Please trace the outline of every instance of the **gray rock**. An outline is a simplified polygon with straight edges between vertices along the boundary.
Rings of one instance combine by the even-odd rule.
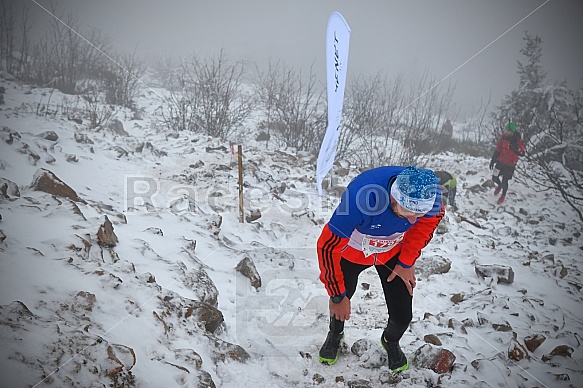
[[[80,133],[76,132],[74,136],[74,138],[77,143],[88,144],[94,144],[94,142],[85,134]]]
[[[524,339],[524,342],[527,348],[530,352],[534,352],[546,339],[545,335],[539,334],[536,334],[528,336]]]
[[[97,236],[99,245],[103,247],[112,247],[118,244],[118,239],[114,232],[112,224],[106,214],[104,224],[101,225],[98,231]]]
[[[20,192],[17,184],[7,179],[0,177],[0,198],[7,199],[12,199],[19,198],[20,196]]]
[[[435,347],[429,344],[425,344],[415,352],[413,362],[414,365],[418,367],[430,369],[437,373],[446,373],[450,371],[455,361],[456,357],[452,352],[446,349]]]
[[[439,339],[437,335],[433,334],[428,334],[424,336],[424,341],[429,344],[431,344],[437,346],[441,346],[442,344],[441,340]]]
[[[123,123],[117,119],[113,119],[110,123],[109,122],[108,129],[115,134],[126,137],[130,134],[126,132],[124,128]]]
[[[246,222],[249,223],[250,223],[259,219],[262,215],[260,210],[258,209],[256,210],[251,210],[249,214],[245,217]]]
[[[77,202],[86,203],[83,199],[80,198],[74,190],[58,178],[55,174],[48,170],[40,168],[36,171],[31,184],[32,189],[38,191],[42,191],[56,196],[65,197]]]
[[[432,275],[439,274],[443,274],[449,272],[451,269],[452,262],[448,259],[437,255],[432,256],[423,256],[418,259],[415,266],[417,272],[419,276],[426,278]]]
[[[370,349],[371,345],[370,341],[367,339],[362,338],[353,343],[351,347],[351,352],[359,357],[361,357],[364,353]]]
[[[259,289],[261,286],[261,278],[253,262],[249,257],[246,257],[240,261],[236,267],[236,270],[244,276],[250,279],[252,285],[255,289]]]
[[[52,131],[46,131],[42,133],[38,135],[38,136],[50,141],[57,141],[59,137],[58,136],[56,132]]]
[[[217,330],[220,325],[224,320],[224,317],[221,311],[215,307],[207,303],[203,302],[195,302],[189,307],[188,307],[184,318],[190,318],[191,316],[199,322],[203,323],[204,327],[208,332],[213,333]]]
[[[509,266],[503,265],[489,265],[475,264],[475,271],[478,276],[482,278],[490,277],[495,279],[496,277],[497,283],[502,283],[509,284],[513,283],[514,279],[514,273],[513,269]]]

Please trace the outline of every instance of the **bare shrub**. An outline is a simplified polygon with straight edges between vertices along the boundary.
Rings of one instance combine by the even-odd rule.
[[[112,105],[104,104],[102,101],[104,96],[95,88],[91,88],[82,96],[85,108],[84,111],[84,115],[88,118],[90,123],[89,126],[92,129],[98,129],[105,126],[114,119],[117,113],[117,109]]]
[[[0,63],[4,66],[2,67],[10,73],[13,71],[14,58],[13,54],[15,45],[15,33],[16,15],[13,4],[8,4],[3,1],[0,4]]]
[[[104,85],[106,103],[111,104],[120,105],[132,109],[136,109],[136,99],[140,93],[142,83],[141,79],[146,71],[146,67],[143,61],[137,58],[135,52],[132,54],[118,54],[107,65],[100,76]]]
[[[210,59],[203,59],[193,58],[183,61],[179,70],[169,77],[166,85],[170,90],[164,100],[164,105],[161,110],[164,122],[170,128],[174,130],[188,130],[205,133],[210,136],[226,139],[234,132],[242,127],[245,120],[249,117],[253,103],[253,98],[243,90],[243,83],[244,65],[242,61],[230,61],[222,50],[218,55]]]
[[[53,2],[48,5],[51,13],[56,16],[50,19],[46,32],[42,36],[29,50],[30,55],[23,59],[28,70],[24,75],[26,80],[42,86],[50,85],[67,94],[74,94],[83,92],[88,79],[96,79],[109,60],[105,54],[110,48],[110,39],[105,36],[97,29],[93,29],[83,35],[77,31],[81,31],[77,18],[70,13],[65,16],[57,12]]]
[[[394,81],[390,81],[384,76],[378,74],[370,77],[359,76],[349,83],[347,90],[346,101],[344,110],[342,131],[339,140],[338,157],[347,159],[361,166],[375,167],[385,164],[393,163],[399,160],[402,149],[402,144],[399,140],[396,131],[399,126],[399,119],[398,112],[402,109],[403,83],[401,77],[397,77]]]
[[[281,61],[269,63],[268,69],[264,72],[258,71],[255,89],[259,99],[259,105],[265,116],[260,125],[269,134],[273,133],[276,142],[279,146],[290,147],[300,150],[314,152],[319,148],[325,130],[326,118],[324,107],[323,88],[318,86],[312,67],[305,78],[300,71],[296,71]]]
[[[408,102],[403,110],[399,113],[401,126],[404,130],[403,135],[403,141],[406,147],[406,154],[402,158],[408,163],[414,164],[419,155],[443,151],[444,145],[449,139],[442,138],[441,128],[444,121],[448,118],[453,118],[457,116],[452,100],[455,89],[450,83],[445,85],[431,77],[426,71],[416,84],[411,84],[406,98]]]

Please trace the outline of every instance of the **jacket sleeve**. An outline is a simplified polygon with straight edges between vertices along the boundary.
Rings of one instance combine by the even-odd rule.
[[[497,152],[499,155],[502,152],[504,140],[504,136],[502,134],[499,138],[496,146],[495,153]]]
[[[498,140],[494,153],[492,157],[491,162],[493,163],[497,162],[498,159],[501,153],[502,153],[504,140],[503,136],[501,136]]]
[[[344,294],[346,290],[343,275],[340,264],[342,251],[351,238],[343,238],[333,233],[330,229],[327,223],[323,229],[317,243],[317,250],[320,273],[320,279],[330,296],[339,295]]]
[[[402,248],[398,259],[400,264],[404,267],[410,267],[414,265],[422,250],[430,242],[433,237],[434,232],[445,213],[445,208],[443,205],[439,211],[434,217],[422,217],[406,232],[402,241]]]
[[[496,151],[495,151],[493,155],[491,160],[491,164],[493,164],[497,162],[500,155],[500,152]]]
[[[517,145],[515,153],[520,156],[524,156],[526,151],[522,138],[519,138],[517,142]]]

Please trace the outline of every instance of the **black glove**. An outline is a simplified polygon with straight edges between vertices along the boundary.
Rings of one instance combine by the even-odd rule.
[[[493,169],[496,162],[497,162],[499,155],[500,157],[500,152],[496,151],[495,151],[491,159],[490,165],[489,167],[491,171]]]

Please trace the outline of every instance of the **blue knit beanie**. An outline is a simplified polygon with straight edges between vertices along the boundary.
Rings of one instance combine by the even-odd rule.
[[[436,193],[438,180],[433,171],[428,169],[418,168],[414,166],[408,166],[398,175],[391,188],[391,194],[401,206],[410,211],[417,213],[427,213],[432,209],[436,198]]]

